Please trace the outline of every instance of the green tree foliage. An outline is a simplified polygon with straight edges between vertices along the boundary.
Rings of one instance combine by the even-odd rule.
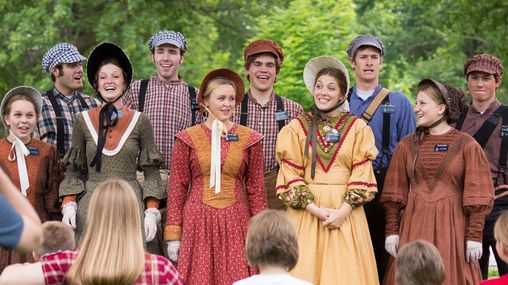
[[[50,77],[41,69],[41,58],[48,49],[60,41],[74,43],[86,57],[98,43],[105,41],[115,42],[123,47],[132,60],[136,79],[147,77],[155,73],[146,41],[158,30],[171,29],[180,31],[188,38],[189,46],[181,72],[183,79],[198,87],[205,73],[213,68],[227,67],[243,71],[242,49],[253,39],[268,38],[278,41],[284,49],[286,59],[275,87],[279,94],[293,98],[309,108],[313,102],[303,83],[302,73],[305,63],[313,57],[326,54],[338,57],[348,65],[345,50],[349,41],[358,34],[370,33],[381,37],[388,49],[381,74],[382,83],[392,89],[401,90],[413,97],[416,83],[424,77],[432,77],[466,88],[462,67],[464,61],[473,54],[484,52],[496,54],[508,66],[507,30],[504,23],[508,16],[508,2],[504,0],[479,1],[459,0],[424,1],[420,0],[272,0],[177,0],[173,1],[151,0],[88,1],[66,0],[26,0],[20,1],[0,0],[0,32],[3,40],[0,44],[0,94],[15,86],[25,84],[44,90],[51,87]],[[508,103],[508,76],[505,72],[504,83],[498,93],[502,101]],[[91,88],[86,84],[85,93],[92,94]]]

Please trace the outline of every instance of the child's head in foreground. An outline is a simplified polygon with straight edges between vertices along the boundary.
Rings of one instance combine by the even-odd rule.
[[[75,249],[76,247],[74,231],[70,227],[59,221],[49,221],[42,224],[43,232],[43,242],[41,246],[34,250],[33,255],[35,260],[38,261],[40,257],[46,254],[60,251],[67,250]]]
[[[408,243],[401,248],[396,258],[396,282],[400,285],[439,285],[443,283],[445,279],[445,275],[443,262],[439,252],[435,246],[427,241],[419,240]]]
[[[298,260],[298,246],[295,228],[284,212],[277,210],[265,210],[252,218],[250,222],[247,234],[245,250],[248,263],[252,266],[264,267],[269,266],[273,266],[282,267],[288,271],[294,268]]]

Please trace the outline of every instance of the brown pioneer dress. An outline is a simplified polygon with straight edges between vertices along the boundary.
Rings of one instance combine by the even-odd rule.
[[[425,240],[434,244],[439,251],[443,260],[446,274],[445,285],[460,284],[468,285],[478,284],[481,279],[480,269],[478,262],[466,263],[466,240],[481,242],[484,218],[491,210],[494,192],[487,159],[479,144],[470,136],[451,128],[447,133],[440,135],[426,135],[419,149],[412,184],[411,180],[415,148],[412,135],[405,137],[397,147],[390,165],[381,197],[381,202],[386,210],[387,229],[386,235],[400,234],[399,250],[406,243],[417,240]],[[394,259],[391,258],[383,284],[394,284],[395,270]]]
[[[26,146],[32,153],[26,157],[26,164],[30,186],[27,190],[27,197],[39,216],[42,222],[61,219],[60,210],[60,206],[58,200],[58,188],[60,183],[63,178],[63,172],[56,149],[51,145],[36,139],[32,139]],[[8,157],[11,150],[12,143],[3,138],[0,142],[0,167],[6,173],[17,188],[20,189],[20,182],[17,164],[17,160],[10,161]],[[0,273],[8,264],[21,263],[32,261],[32,254],[20,254],[16,252],[3,249],[0,249]]]

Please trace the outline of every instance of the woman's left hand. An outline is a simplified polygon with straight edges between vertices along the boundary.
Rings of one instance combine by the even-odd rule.
[[[340,227],[352,211],[352,206],[347,203],[343,203],[341,207],[337,209],[326,208],[329,212],[330,213],[327,219],[323,222],[323,226],[325,226],[330,229],[336,229]]]

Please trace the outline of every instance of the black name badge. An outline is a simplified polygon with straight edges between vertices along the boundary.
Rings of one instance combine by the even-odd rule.
[[[332,143],[336,143],[339,142],[340,138],[340,134],[337,132],[332,130],[331,132],[327,133],[325,138],[326,142]]]
[[[395,105],[387,104],[383,105],[381,105],[382,109],[382,113],[386,113],[391,114],[395,113]]]
[[[289,116],[287,111],[278,111],[280,112],[275,112],[275,120],[278,121],[284,121],[289,119]]]
[[[230,134],[228,132],[225,137],[225,141],[230,142],[235,142],[239,140],[238,134],[234,133]]]
[[[502,125],[500,132],[500,137],[503,137],[508,136],[508,125]]]
[[[28,147],[28,148],[30,155],[34,155],[36,156],[40,154],[39,148],[35,147]]]
[[[436,144],[434,148],[434,151],[437,152],[446,152],[448,151],[448,147],[450,147],[446,144]]]

